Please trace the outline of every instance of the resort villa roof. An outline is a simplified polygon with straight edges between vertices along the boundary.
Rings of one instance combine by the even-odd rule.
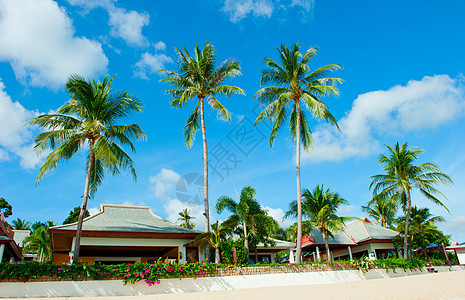
[[[332,237],[328,237],[328,242],[331,254],[333,258],[340,257],[346,257],[351,258],[366,255],[374,258],[378,255],[391,255],[394,250],[393,241],[394,237],[398,235],[398,232],[372,223],[366,218],[363,220],[356,220],[346,223],[341,231],[334,232]],[[320,260],[320,251],[324,252],[324,256],[326,256],[326,251],[322,233],[314,226],[309,235],[302,236],[302,246],[304,253],[309,259]]]
[[[197,260],[201,258],[198,248],[192,249],[183,245],[193,240],[201,231],[183,228],[154,214],[150,207],[102,204],[98,213],[84,219],[80,244],[80,258],[83,262],[90,263],[98,262],[115,263],[123,261],[130,262],[140,262],[155,261],[159,259],[175,259],[179,261],[185,261],[189,257]],[[49,228],[53,255],[55,263],[67,262],[71,256],[74,248],[77,227],[77,223],[66,224]]]
[[[99,233],[107,235],[132,235],[136,234],[147,235],[158,235],[179,236],[194,237],[200,233],[199,231],[184,228],[177,225],[154,214],[150,207],[145,207],[118,205],[102,204],[98,213],[84,219],[83,224],[83,232],[92,233]],[[68,231],[76,231],[77,227],[77,222],[71,224],[56,226],[50,228],[50,233],[64,233]]]
[[[328,245],[335,245],[346,246],[362,244],[371,241],[392,241],[393,238],[398,235],[398,232],[372,223],[367,219],[363,220],[357,220],[351,221],[345,224],[343,230],[333,233],[333,237],[328,237]],[[311,232],[311,236],[305,235],[302,242],[304,248],[306,247],[318,245],[319,246],[324,246],[324,241],[321,233],[315,226]]]
[[[3,261],[20,261],[22,258],[22,248],[15,242],[14,237],[14,231],[9,228],[5,228],[4,216],[2,212],[0,219],[0,263]]]

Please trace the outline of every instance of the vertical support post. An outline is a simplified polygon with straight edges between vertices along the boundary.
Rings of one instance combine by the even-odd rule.
[[[294,252],[293,253],[293,248],[289,248],[289,262],[291,263],[295,263]]]
[[[237,260],[236,251],[236,247],[233,247],[233,259],[234,265],[237,265]]]
[[[0,263],[2,262],[5,248],[5,244],[0,244]]]
[[[354,260],[353,259],[351,248],[352,247],[348,246],[348,251],[350,260]]]
[[[314,251],[313,254],[313,261],[316,262],[316,255]]]
[[[321,259],[320,255],[319,248],[317,245],[316,248],[317,260],[320,261]]]

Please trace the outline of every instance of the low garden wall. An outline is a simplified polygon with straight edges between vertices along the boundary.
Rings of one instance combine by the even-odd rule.
[[[228,290],[277,286],[309,285],[359,281],[364,280],[425,274],[429,274],[425,267],[421,270],[405,270],[387,271],[383,269],[370,269],[365,271],[357,270],[317,271],[278,273],[270,273],[258,275],[249,275],[223,276],[191,278],[180,278],[161,279],[159,284],[150,286],[143,282],[139,282],[124,285],[121,280],[98,280],[74,281],[28,282],[0,282],[0,297],[14,297],[18,298],[29,297],[70,297],[93,296],[126,296],[149,295],[175,293],[198,292]],[[465,270],[464,266],[440,266],[435,268],[438,272],[461,271]],[[259,267],[255,272],[261,272],[267,269]]]

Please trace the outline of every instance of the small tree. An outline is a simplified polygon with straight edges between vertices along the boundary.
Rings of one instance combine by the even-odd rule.
[[[64,220],[63,225],[78,222],[79,216],[81,211],[81,207],[79,206],[77,207],[73,207],[75,208],[71,211],[70,212],[68,217]],[[84,218],[89,217],[90,215],[89,211],[86,209],[84,214]]]
[[[179,217],[177,221],[181,221],[180,226],[188,229],[192,229],[196,226],[195,225],[191,220],[195,219],[195,217],[191,216],[190,215],[190,209],[189,211],[186,207],[183,211],[179,212],[180,219]]]
[[[206,249],[207,245],[213,247],[215,250],[215,263],[221,263],[220,248],[222,242],[225,238],[225,232],[229,229],[226,223],[219,224],[219,221],[215,221],[217,222],[211,225],[211,230],[203,233],[197,236],[194,240],[194,244],[199,244],[201,249]]]
[[[5,218],[6,218],[12,215],[12,207],[4,198],[0,198],[0,216],[3,212]]]
[[[30,230],[31,223],[30,222],[26,222],[26,220],[23,220],[18,218],[12,222],[13,226],[12,226],[14,230]]]
[[[37,253],[37,255],[39,262],[52,262],[52,255],[50,243],[50,237],[47,230],[43,227],[39,227],[30,235],[26,237],[23,241],[24,248],[23,249],[23,253]]]
[[[384,227],[390,227],[395,219],[395,216],[397,212],[397,208],[399,203],[398,197],[396,195],[388,196],[384,194],[379,195],[375,195],[367,204],[367,206],[362,206],[362,210],[369,216],[375,218],[380,225]]]

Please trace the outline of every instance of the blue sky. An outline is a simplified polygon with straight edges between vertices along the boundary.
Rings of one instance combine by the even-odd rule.
[[[341,209],[340,214],[362,216],[360,206],[370,199],[369,177],[382,171],[376,157],[385,150],[384,145],[400,141],[425,150],[419,161],[435,163],[455,180],[455,185],[443,188],[451,214],[414,194],[414,205],[431,207],[432,212],[447,218],[440,227],[455,240],[464,241],[465,209],[462,203],[465,183],[464,125],[465,115],[464,59],[465,41],[461,36],[465,21],[462,17],[465,5],[462,1],[445,1],[438,5],[431,1],[344,1],[276,0],[170,1],[0,0],[0,197],[6,198],[14,208],[13,218],[62,222],[72,208],[80,204],[84,186],[85,151],[44,178],[37,187],[35,181],[43,157],[35,157],[30,149],[37,129],[22,126],[36,114],[53,111],[69,99],[62,86],[69,74],[78,73],[90,78],[101,79],[105,74],[116,75],[113,88],[125,90],[141,99],[145,105],[144,112],[127,121],[139,122],[148,136],[148,141],[136,143],[137,153],[133,155],[138,172],[137,184],[126,176],[106,177],[102,187],[88,205],[94,213],[101,203],[148,205],[159,215],[175,221],[180,210],[186,207],[192,210],[199,228],[203,228],[202,207],[198,202],[198,186],[193,182],[184,193],[178,183],[184,178],[190,181],[203,171],[201,134],[191,149],[184,148],[182,128],[193,107],[177,110],[171,108],[158,68],[175,69],[177,58],[173,48],[186,46],[191,51],[196,43],[212,42],[218,50],[219,61],[232,57],[240,61],[243,75],[227,82],[244,88],[246,95],[221,100],[233,115],[231,124],[219,120],[214,112],[207,111],[207,131],[211,162],[210,199],[212,206],[220,195],[235,196],[234,185],[239,189],[250,184],[256,188],[258,199],[279,222],[290,201],[296,198],[295,177],[295,148],[285,127],[279,135],[272,150],[268,144],[269,129],[265,123],[254,129],[251,125],[258,109],[253,95],[258,90],[263,57],[276,58],[276,45],[298,42],[304,49],[315,45],[321,50],[312,63],[314,68],[331,63],[339,63],[345,68],[334,75],[344,79],[340,97],[325,99],[342,128],[341,134],[315,121],[310,122],[316,143],[313,151],[302,156],[302,186],[311,189],[317,184],[324,184],[348,200],[350,205]],[[213,218],[225,219],[226,215],[219,216],[212,211]]]

